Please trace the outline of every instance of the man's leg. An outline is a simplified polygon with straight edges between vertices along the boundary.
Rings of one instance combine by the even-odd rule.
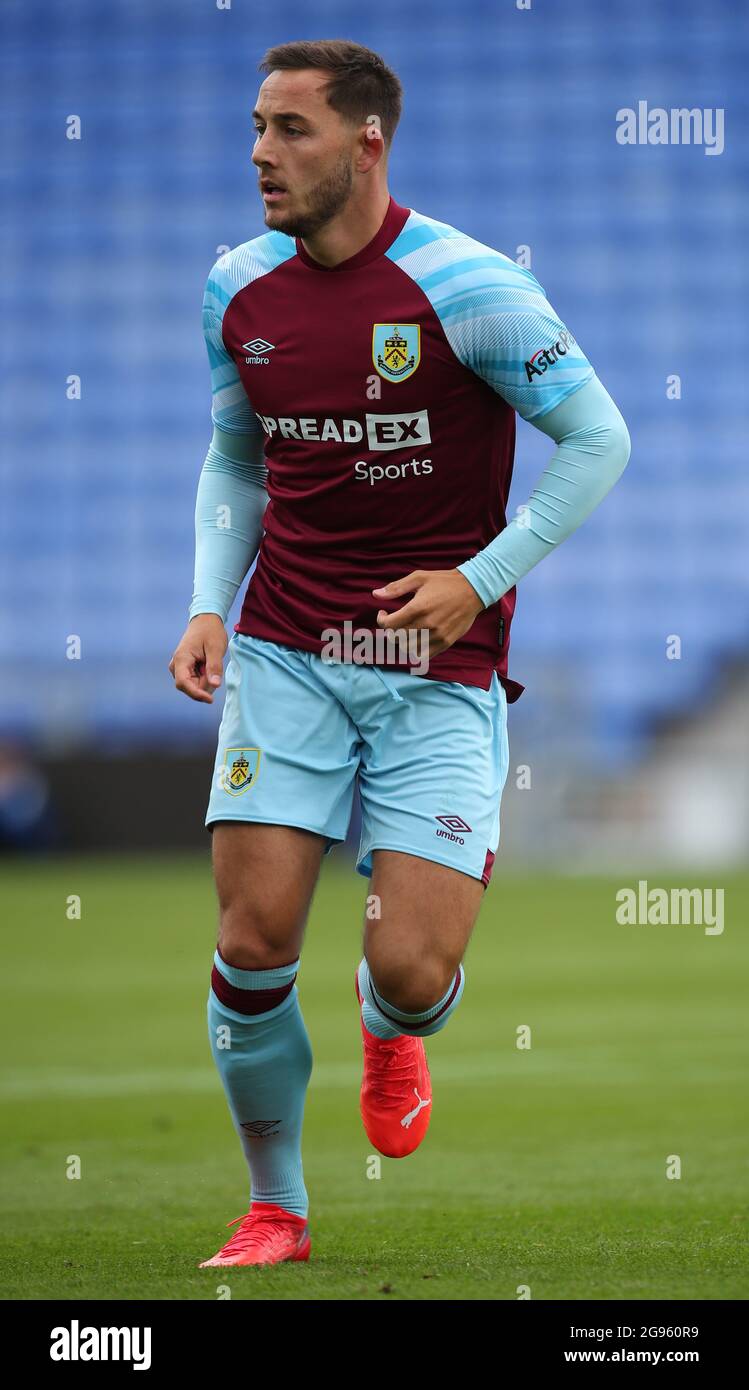
[[[488,689],[421,679],[406,674],[373,670],[368,688],[360,679],[358,725],[363,744],[360,784],[363,823],[356,870],[371,879],[371,892],[379,902],[379,915],[368,906],[363,955],[357,974],[357,993],[362,1006],[363,1074],[360,1105],[365,1131],[375,1147],[390,1157],[406,1157],[421,1143],[429,1126],[432,1092],[423,1039],[443,1029],[461,1000],[464,984],[463,957],[491,871],[499,838],[499,805],[508,763],[505,694],[495,674]]]
[[[381,849],[373,851],[371,893],[377,897],[380,917],[365,921],[364,957],[359,968],[359,988],[364,997],[363,1018],[369,1031],[384,1039],[401,1035],[428,1036],[443,1028],[460,1000],[463,988],[463,972],[461,964],[485,891],[481,880],[439,863],[397,851]]]
[[[313,1058],[295,987],[305,923],[326,843],[324,835],[286,826],[226,821],[213,824],[213,864],[220,911],[219,933],[208,1005],[209,1032],[212,1050],[251,1173],[251,1202],[273,1203],[299,1216],[307,1216],[308,1204],[302,1169],[301,1140],[304,1104]]]
[[[269,969],[299,957],[307,917],[325,846],[325,836],[296,827],[237,821],[215,822],[212,835],[213,869],[219,903],[219,927],[218,944],[223,956],[239,968],[250,970]]]

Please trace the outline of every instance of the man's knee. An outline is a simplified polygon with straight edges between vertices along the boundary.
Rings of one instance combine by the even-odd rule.
[[[264,911],[261,904],[249,904],[243,900],[234,901],[230,900],[220,906],[219,917],[218,948],[224,961],[240,969],[253,970],[271,969],[297,958],[301,948],[302,928],[293,917],[285,918],[277,913]]]
[[[252,826],[230,827],[227,834],[221,822],[214,831],[213,856],[214,874],[219,904],[219,949],[226,962],[241,969],[256,970],[270,969],[294,960],[300,953],[305,923],[317,871],[315,845],[284,827]]]
[[[418,1014],[432,1008],[444,998],[454,981],[459,964],[423,955],[417,958],[377,960],[368,955],[370,977],[378,995],[403,1013]]]

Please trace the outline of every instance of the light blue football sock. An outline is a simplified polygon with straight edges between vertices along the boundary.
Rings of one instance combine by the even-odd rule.
[[[299,960],[272,970],[248,971],[231,966],[216,953],[208,1005],[208,1023],[211,1048],[250,1171],[251,1181],[250,1202],[274,1203],[300,1216],[308,1215],[308,1195],[304,1184],[301,1149],[304,1104],[312,1065],[312,1051],[299,1003],[295,978]]]
[[[432,1035],[443,1028],[459,1003],[463,993],[465,978],[463,966],[459,966],[455,976],[444,996],[435,1005],[421,1013],[409,1014],[397,1009],[382,997],[374,988],[366,957],[360,963],[358,970],[359,992],[363,996],[362,1015],[365,1026],[370,1032],[383,1039],[391,1039],[405,1034],[422,1037]]]

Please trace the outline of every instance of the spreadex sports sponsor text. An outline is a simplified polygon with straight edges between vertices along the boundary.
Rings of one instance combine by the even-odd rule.
[[[393,414],[365,414],[364,423],[357,419],[328,417],[321,419],[314,417],[271,417],[257,414],[265,433],[272,439],[275,435],[287,440],[356,444],[366,439],[369,449],[373,451],[393,450],[432,443],[428,412],[425,408],[418,412]]]

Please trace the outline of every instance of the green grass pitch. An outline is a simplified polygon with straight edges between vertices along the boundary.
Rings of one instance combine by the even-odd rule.
[[[207,852],[190,858],[76,859],[3,865],[3,955],[2,1298],[216,1299],[227,1285],[233,1299],[515,1300],[524,1285],[534,1300],[717,1300],[747,1298],[746,1073],[747,879],[698,875],[701,885],[725,886],[725,931],[710,937],[698,926],[619,926],[613,894],[632,879],[513,878],[498,865],[466,958],[466,992],[445,1031],[426,1041],[435,1091],[432,1124],[421,1149],[403,1161],[383,1159],[376,1177],[359,1115],[360,1040],[352,977],[359,958],[366,882],[342,861],[326,863],[311,913],[298,985],[316,1060],[306,1108],[304,1151],[313,1243],[310,1264],[220,1271],[195,1267],[229,1237],[225,1224],[248,1209],[247,1172],[211,1060],[204,1017],[217,916]],[[67,920],[65,903],[71,894],[81,895],[81,920]],[[531,1027],[532,1048],[517,1049],[516,1029]],[[81,1179],[65,1176],[69,1155],[80,1156]],[[666,1177],[670,1155],[680,1156],[681,1178]]]

